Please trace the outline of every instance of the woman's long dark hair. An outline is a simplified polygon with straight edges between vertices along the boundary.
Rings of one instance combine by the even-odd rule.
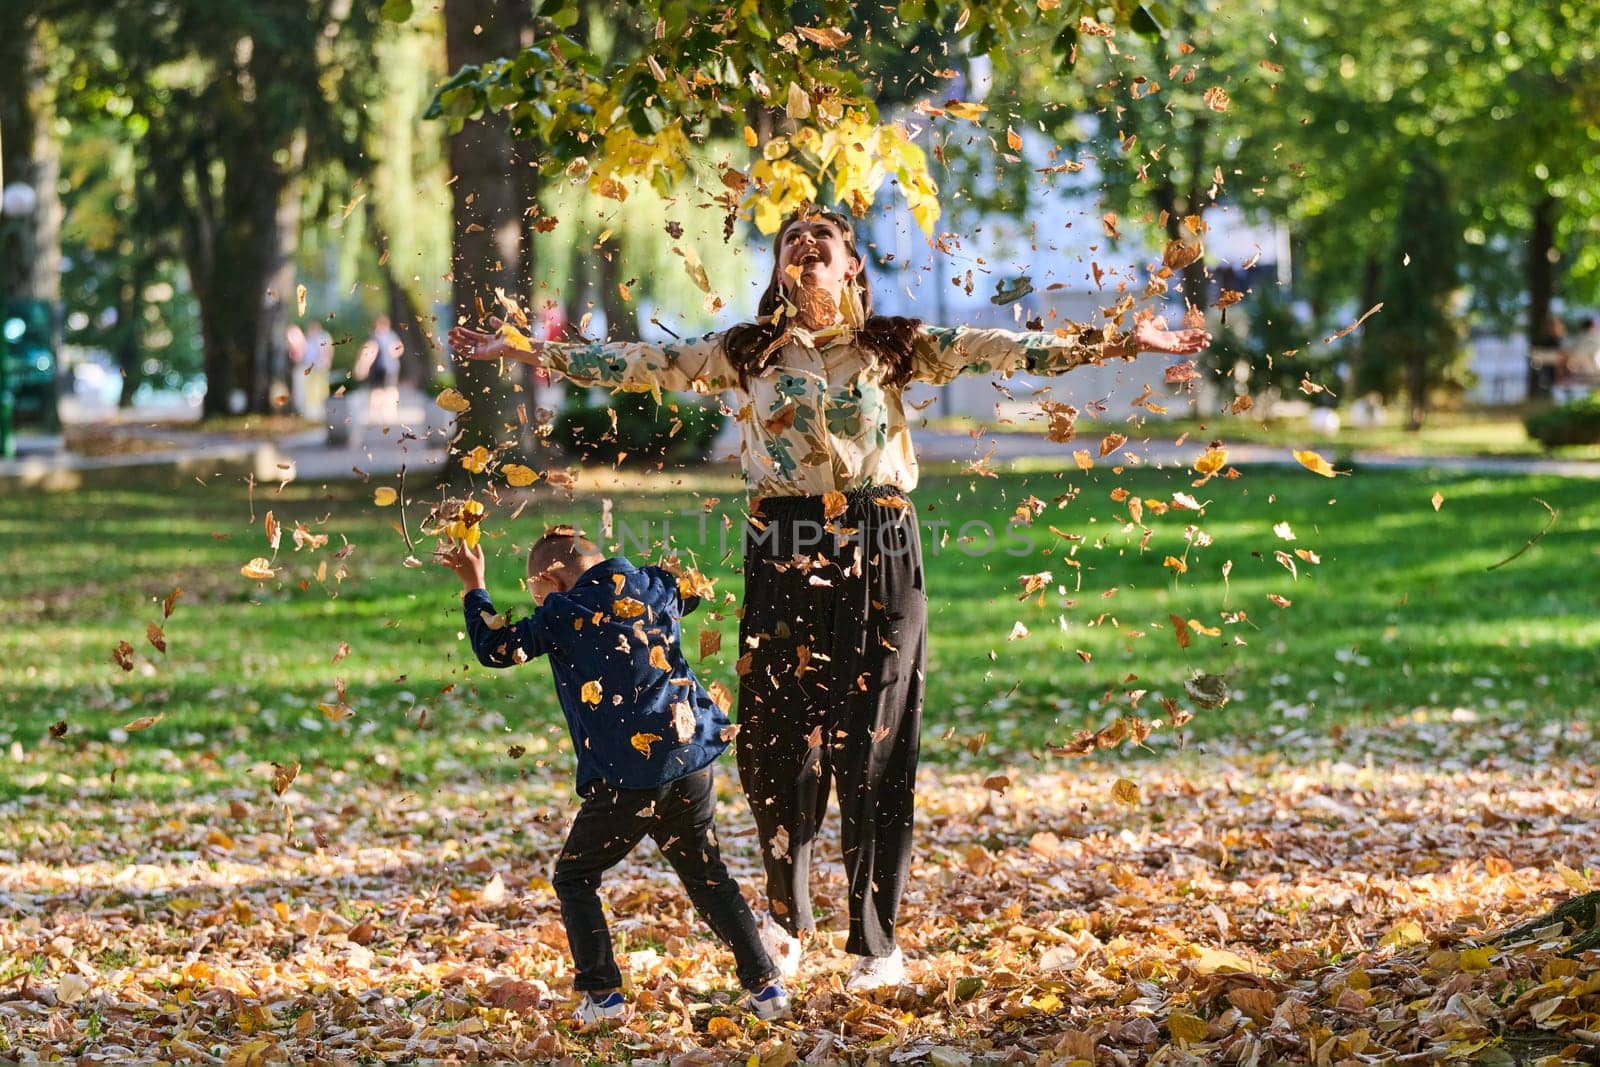
[[[733,326],[725,336],[725,354],[740,378],[740,387],[747,387],[751,377],[765,371],[777,354],[778,342],[786,328],[776,316],[783,302],[778,264],[785,232],[794,223],[822,218],[834,224],[841,232],[849,256],[861,260],[851,222],[840,213],[804,207],[788,216],[779,228],[774,245],[774,261],[771,279],[759,302],[757,320]],[[905,317],[873,315],[871,291],[864,268],[846,283],[856,287],[865,322],[856,332],[856,342],[886,366],[885,385],[902,388],[912,378],[913,350],[919,319]]]

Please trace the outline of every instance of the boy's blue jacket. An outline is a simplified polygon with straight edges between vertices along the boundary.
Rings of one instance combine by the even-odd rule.
[[[680,617],[698,607],[699,597],[682,598],[676,577],[659,567],[635,568],[626,558],[610,558],[584,572],[567,593],[549,595],[530,617],[496,630],[490,624],[496,613],[486,589],[474,589],[463,598],[466,627],[475,655],[487,667],[507,667],[547,654],[578,758],[576,785],[580,791],[596,778],[622,789],[652,789],[699,770],[714,761],[728,745],[729,721],[690,669],[680,647]]]

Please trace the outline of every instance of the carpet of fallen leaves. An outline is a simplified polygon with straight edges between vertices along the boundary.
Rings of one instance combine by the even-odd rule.
[[[572,807],[561,780],[533,778],[511,787],[456,780],[416,791],[308,771],[279,799],[255,772],[186,800],[10,804],[0,825],[0,1028],[6,1061],[364,1062],[433,1060],[706,1063],[873,1062],[1111,1064],[1157,1063],[1588,1062],[1600,1037],[1600,951],[1565,957],[1566,940],[1549,928],[1512,945],[1489,938],[1586,888],[1600,861],[1600,772],[1583,757],[1595,741],[1591,725],[1452,722],[1446,717],[1300,739],[1293,750],[1187,753],[1144,760],[1018,761],[985,774],[925,766],[921,779],[918,854],[901,926],[912,986],[866,998],[843,992],[842,879],[833,842],[824,842],[818,900],[827,915],[801,969],[794,1022],[767,1026],[740,1012],[728,954],[704,932],[662,861],[644,848],[616,871],[606,890],[636,1013],[625,1025],[586,1035],[569,1029],[570,965],[548,874]],[[753,897],[756,859],[748,814],[725,766],[721,826],[730,861]]]

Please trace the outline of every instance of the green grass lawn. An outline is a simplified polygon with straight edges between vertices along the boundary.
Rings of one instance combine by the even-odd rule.
[[[1198,710],[1185,742],[1271,748],[1290,733],[1405,715],[1449,716],[1455,709],[1531,722],[1595,715],[1600,665],[1600,481],[1367,471],[1330,481],[1296,469],[1260,468],[1192,489],[1192,473],[1015,469],[993,479],[930,473],[915,498],[924,526],[932,620],[924,749],[929,759],[995,767],[1112,720],[1139,697],[1138,713],[1160,718],[1159,696],[1187,703],[1182,684],[1195,671],[1227,675],[1233,698],[1223,710]],[[406,569],[395,509],[372,506],[373,483],[283,489],[195,485],[179,492],[131,488],[0,499],[0,751],[10,750],[0,796],[163,795],[204,786],[258,790],[270,781],[270,763],[300,763],[320,780],[377,775],[420,788],[451,778],[567,775],[571,757],[545,666],[498,672],[479,669],[462,640],[455,578],[440,568]],[[674,544],[694,551],[722,594],[737,597],[742,495],[737,482],[710,472],[613,496],[619,529],[670,519]],[[491,585],[501,608],[530,606],[517,586],[522,550],[547,520],[598,526],[599,496],[560,499],[545,490],[512,522],[513,500],[490,508]],[[737,624],[731,604],[690,618],[685,639],[693,651],[703,625],[723,631],[722,651],[696,669],[733,687]],[[261,519],[270,508],[285,528],[277,581],[249,582],[238,568],[268,551]],[[1151,501],[1191,492],[1205,512],[1144,510],[1148,536],[1111,497],[1118,487]],[[161,621],[161,599],[182,586],[161,654],[145,640],[147,623]],[[295,553],[289,531],[296,520],[332,538],[326,549]],[[1491,572],[1545,525],[1537,497],[1561,512],[1555,529],[1519,558]],[[1032,526],[1007,535],[1007,518],[1031,495],[1048,505]],[[334,702],[335,678],[345,680],[353,716],[336,724],[316,706]],[[1019,574],[1053,573],[1044,593],[1019,602]],[[120,640],[134,645],[134,670],[124,673],[110,655]],[[1190,642],[1180,649],[1170,616],[1194,621]],[[1321,560],[1293,559],[1298,579],[1274,555],[1300,548]],[[346,541],[353,547],[339,582],[333,553]],[[161,720],[131,735],[120,728],[147,715]],[[1205,548],[1185,541],[1190,524],[1212,540]],[[1000,536],[992,552],[979,525],[985,521]],[[1174,743],[1166,729],[1151,739],[1157,749]],[[1184,557],[1184,575],[1163,562]],[[723,557],[723,516],[732,520]]]
[[[1416,457],[1479,456],[1536,458],[1549,455],[1562,459],[1600,459],[1600,446],[1568,446],[1549,452],[1526,434],[1520,411],[1497,408],[1485,410],[1467,409],[1432,413],[1420,431],[1410,432],[1398,420],[1376,427],[1357,427],[1345,424],[1334,434],[1312,432],[1305,418],[1262,419],[1251,413],[1238,416],[1220,415],[1210,418],[1148,419],[1137,432],[1130,432],[1124,422],[1108,418],[1080,422],[1080,432],[1090,434],[1117,431],[1137,437],[1157,436],[1163,440],[1174,440],[1186,434],[1191,440],[1206,441],[1216,438],[1233,443],[1253,443],[1285,448],[1318,448],[1329,452],[1358,451]],[[989,432],[1043,434],[1047,426],[1042,418],[981,421],[981,427]],[[966,433],[980,426],[980,420],[965,417],[929,418],[929,426]]]

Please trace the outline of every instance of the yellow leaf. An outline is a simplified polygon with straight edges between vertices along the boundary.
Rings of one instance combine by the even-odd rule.
[[[650,664],[658,670],[667,671],[672,668],[666,657],[664,649],[660,646],[652,646],[650,649],[649,660]]]
[[[847,499],[843,493],[836,491],[831,491],[823,495],[823,506],[825,518],[831,520],[844,515],[847,508]]]
[[[1231,951],[1195,945],[1190,945],[1189,950],[1193,957],[1190,965],[1198,975],[1207,976],[1218,973],[1236,972],[1241,973],[1254,973],[1260,969],[1247,958]]]
[[[646,612],[646,605],[636,599],[629,597],[622,597],[615,601],[613,612],[617,618],[628,619],[641,617]]]
[[[1186,562],[1180,558],[1169,555],[1164,558],[1164,566],[1172,569],[1179,574],[1183,574],[1187,572],[1188,567]]]
[[[1314,473],[1330,478],[1334,477],[1338,473],[1327,460],[1315,451],[1294,451],[1293,455],[1297,462]]]
[[[1387,931],[1380,939],[1380,945],[1387,947],[1403,947],[1410,944],[1422,943],[1425,939],[1425,932],[1419,923],[1409,920],[1398,923]]]
[[[742,1033],[739,1025],[733,1020],[725,1016],[716,1016],[709,1020],[707,1027],[707,1034],[720,1041],[727,1041],[738,1037]]]
[[[1591,881],[1588,876],[1556,860],[1554,866],[1557,873],[1570,890],[1580,894],[1589,892],[1592,888]]]
[[[846,31],[833,27],[796,27],[796,32],[802,37],[824,48],[836,49],[841,47],[851,39],[851,35]]]
[[[164,716],[159,714],[154,716],[142,716],[124,725],[123,729],[129,732],[135,732],[145,730],[159,722]]]
[[[539,474],[527,466],[519,464],[507,464],[500,469],[508,484],[513,487],[524,487],[534,484],[539,478]]]
[[[812,110],[810,98],[798,81],[789,83],[785,112],[790,119],[798,121],[810,117]]]
[[[461,457],[461,464],[464,469],[472,473],[483,473],[491,458],[491,454],[485,446],[479,445]]]
[[[943,105],[946,112],[955,117],[976,123],[988,109],[985,105],[977,103],[952,100]]]
[[[296,286],[296,294],[297,314],[302,317],[304,316],[306,311],[308,290],[305,285],[301,284]]]
[[[1473,972],[1479,972],[1487,970],[1493,963],[1493,949],[1485,947],[1460,950],[1458,957],[1458,966],[1462,971]]]
[[[497,335],[508,344],[514,350],[530,354],[534,351],[532,343],[527,336],[510,323],[503,323]]]
[[[1194,469],[1208,480],[1221,471],[1227,461],[1229,453],[1227,449],[1216,446],[1211,446],[1195,461]]]
[[[1438,513],[1445,499],[1442,494],[1436,491],[1431,498],[1433,509]]]
[[[1073,456],[1077,466],[1081,470],[1090,470],[1094,465],[1094,461],[1091,453],[1086,450],[1075,450]]]
[[[1013,151],[1020,151],[1023,145],[1022,138],[1008,125],[1006,132],[1006,136],[1008,145]]]
[[[710,293],[711,289],[707,272],[698,254],[691,248],[675,249],[684,260],[686,269],[692,282],[704,293]]]
[[[755,130],[748,125],[744,127],[744,139],[748,147],[755,147],[758,143],[758,136]]]
[[[602,687],[598,680],[585,682],[581,691],[581,697],[587,704],[598,705],[602,700]]]
[[[1048,1014],[1054,1014],[1060,1011],[1063,1003],[1055,993],[1045,993],[1044,995],[1032,1001],[1031,1006],[1038,1011]]]
[[[1137,783],[1125,778],[1118,778],[1114,784],[1112,790],[1113,799],[1120,803],[1131,806],[1137,805],[1140,800],[1140,789]]]
[[[381,507],[392,506],[398,499],[398,494],[394,488],[386,486],[380,486],[374,492],[374,505]]]
[[[1173,1039],[1182,1042],[1196,1042],[1205,1040],[1208,1030],[1208,1025],[1204,1019],[1185,1012],[1173,1011],[1168,1020],[1168,1027]]]
[[[240,574],[248,579],[261,581],[271,579],[276,574],[269,560],[263,557],[255,557],[241,568]]]
[[[645,757],[649,758],[653,743],[660,741],[660,736],[650,733],[636,733],[630,739],[631,745]]]
[[[436,400],[437,405],[442,409],[449,412],[458,414],[467,411],[471,406],[470,402],[464,395],[454,388],[446,388],[437,395]]]

